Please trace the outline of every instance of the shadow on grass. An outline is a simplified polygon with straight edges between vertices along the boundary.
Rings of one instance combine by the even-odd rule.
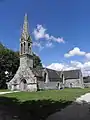
[[[67,106],[73,102],[69,101],[65,101],[59,100],[61,101],[44,100],[36,100],[38,101],[33,100],[22,102],[21,102],[15,98],[1,97],[0,98],[0,120],[44,120],[50,115],[56,112],[61,110],[61,109],[66,107]]]

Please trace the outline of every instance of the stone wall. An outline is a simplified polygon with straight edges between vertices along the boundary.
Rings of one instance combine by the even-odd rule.
[[[89,88],[90,87],[90,83],[84,83],[84,87],[87,88]]]
[[[45,86],[44,81],[38,81],[38,85],[39,89],[45,89]]]
[[[39,89],[58,89],[57,84],[59,83],[60,85],[59,89],[61,86],[62,88],[62,84],[59,82],[51,82],[45,83],[44,81],[40,81],[39,83],[38,81]]]
[[[10,88],[12,90],[18,90],[22,91],[23,88],[27,89],[25,90],[28,91],[26,90],[30,91],[34,91],[35,90],[36,92],[37,86],[37,79],[34,75],[31,69],[27,66],[28,67],[19,67],[19,68],[12,80],[8,83],[8,88]],[[26,83],[23,82],[26,81]]]
[[[29,92],[35,91],[33,92],[37,91],[37,84],[28,84],[27,87],[27,91],[31,91]]]
[[[23,56],[25,55],[21,56],[20,57],[20,67],[24,67],[27,66],[33,68],[33,60],[32,55],[30,59],[30,56],[27,55]]]
[[[69,88],[73,87],[71,88],[80,87],[81,89],[82,85],[81,81],[82,83],[81,79],[68,79],[66,80],[65,81],[65,87]]]

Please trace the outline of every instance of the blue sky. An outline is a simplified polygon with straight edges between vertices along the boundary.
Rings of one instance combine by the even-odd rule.
[[[34,42],[40,45],[34,45],[33,47],[33,51],[39,55],[44,65],[47,66],[53,63],[58,63],[59,65],[62,64],[68,64],[68,62],[75,61],[73,62],[77,61],[83,65],[87,63],[89,63],[90,53],[89,55],[90,49],[90,0],[0,0],[0,41],[9,48],[10,48],[14,50],[18,50],[19,48],[19,44],[20,34],[23,22],[25,12],[26,14],[27,12],[29,21],[30,28],[30,32]],[[35,36],[37,34],[33,34],[37,29],[36,25],[41,25],[41,27],[46,30],[45,31],[44,35],[48,34],[49,38],[47,40],[45,36],[39,37],[36,41]],[[57,38],[63,39],[65,43],[61,42],[57,42]],[[65,56],[66,53],[70,54],[74,55],[67,55]],[[40,50],[40,46],[44,49]],[[47,44],[51,45],[47,47],[46,46]],[[84,54],[81,52],[85,52]],[[53,36],[54,38],[50,37]],[[73,51],[73,53],[72,54],[72,49]],[[71,53],[68,52],[71,51]],[[76,49],[73,48],[78,48]]]

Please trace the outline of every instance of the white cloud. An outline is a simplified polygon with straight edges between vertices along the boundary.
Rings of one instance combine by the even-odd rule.
[[[47,40],[51,40],[58,43],[65,43],[64,39],[61,37],[62,38],[58,37],[55,37],[51,35],[50,36],[47,32],[46,34],[47,29],[43,27],[43,26],[38,24],[36,28],[35,28],[33,33],[36,40],[38,40],[42,38],[46,39]]]
[[[72,61],[70,62],[72,67],[75,68],[83,68],[83,64],[81,62],[77,61]]]
[[[47,42],[44,46],[39,42],[33,42],[33,46],[36,47],[37,47],[41,50],[45,48],[45,47],[50,48],[52,48],[54,46],[52,42]]]
[[[61,37],[62,38],[59,37],[55,38],[54,36],[50,36],[49,39],[50,40],[52,40],[59,43],[65,43],[64,39]]]
[[[52,63],[51,65],[47,66],[47,68],[56,70],[60,70],[64,69],[65,65],[62,63]]]
[[[86,53],[86,55],[85,55],[87,59],[90,59],[90,53]]]
[[[68,70],[81,69],[83,73],[83,76],[90,75],[90,62],[80,63],[82,62],[76,61],[72,61],[68,64],[64,63],[52,63],[51,65],[47,66],[47,68],[57,70]]]
[[[80,48],[76,47],[74,48],[68,52],[69,53],[64,54],[64,57],[68,58],[76,55],[79,56],[83,56],[87,58],[89,61],[90,59],[90,53],[85,52],[80,50]]]
[[[44,47],[40,44],[42,43],[34,42],[33,41],[33,46],[35,46],[39,48],[41,51]]]
[[[33,46],[41,47],[41,44],[36,42],[33,42]]]
[[[46,42],[46,47],[51,48],[49,47],[53,47],[53,46],[52,42],[48,42],[47,44]]]
[[[36,40],[41,39],[39,38],[44,38],[46,29],[43,27],[41,27],[43,26],[38,24],[36,30],[35,28],[33,33]]]
[[[49,34],[44,34],[44,36],[46,39],[47,40],[51,39],[50,38]]]
[[[69,57],[76,56],[74,55],[83,56],[86,54],[85,52],[80,50],[78,47],[75,47],[75,48],[68,52],[69,53],[64,54],[64,57],[68,58]]]
[[[43,63],[42,65],[44,69],[46,67]]]
[[[77,65],[76,67],[74,62],[74,64],[72,63],[68,64],[64,63],[52,63],[51,65],[47,66],[47,68],[57,70],[70,70],[77,69]]]

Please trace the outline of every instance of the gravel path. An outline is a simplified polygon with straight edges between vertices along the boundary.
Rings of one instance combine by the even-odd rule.
[[[0,92],[0,95],[11,93],[18,92],[20,91],[9,91],[7,92]]]
[[[82,97],[77,98],[76,101],[78,103],[83,103],[84,102],[89,103],[90,101],[90,93],[85,93],[87,94],[80,96]]]

